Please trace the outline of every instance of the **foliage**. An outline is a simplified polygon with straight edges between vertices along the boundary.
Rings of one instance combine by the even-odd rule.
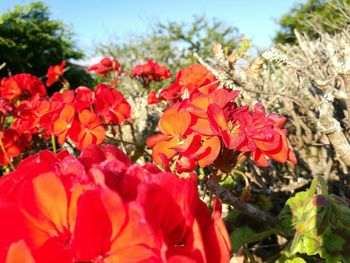
[[[66,25],[60,21],[51,19],[48,6],[41,2],[35,2],[22,6],[17,6],[12,10],[6,12],[0,16],[0,63],[6,62],[6,67],[0,73],[0,77],[6,76],[9,70],[12,74],[23,73],[30,73],[41,77],[45,74],[48,67],[59,63],[63,60],[72,59],[79,59],[83,57],[82,51],[78,50],[73,41],[73,34]],[[68,76],[73,88],[83,84],[88,85],[91,83],[91,79],[84,70],[72,64],[68,65],[73,68],[74,74]],[[81,81],[88,81],[84,83]]]
[[[296,6],[280,19],[279,23],[281,28],[274,39],[276,43],[280,43],[284,44],[289,43],[291,44],[296,43],[296,38],[294,34],[294,30],[307,34],[311,38],[319,38],[321,32],[334,34],[340,32],[349,25],[349,18],[347,14],[343,12],[345,7],[349,12],[350,4],[350,0],[309,0],[305,3],[296,5]]]
[[[300,253],[304,253],[310,256],[317,254],[328,262],[350,262],[350,256],[348,246],[350,239],[350,209],[346,201],[334,195],[329,195],[325,184],[322,177],[316,177],[313,183],[308,191],[300,192],[286,202],[286,205],[280,214],[283,227],[286,228],[286,232],[292,231],[296,233],[290,249],[290,254]],[[323,184],[323,189],[322,194],[315,194],[316,188],[316,183],[319,179]]]

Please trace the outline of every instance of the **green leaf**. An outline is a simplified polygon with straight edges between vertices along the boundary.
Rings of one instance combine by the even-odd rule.
[[[230,237],[232,248],[233,253],[237,253],[240,247],[246,244],[259,241],[277,232],[278,232],[278,230],[274,228],[261,232],[257,233],[253,230],[247,226],[235,228]]]
[[[308,191],[298,193],[293,197],[287,200],[286,204],[279,216],[282,223],[282,228],[288,233],[294,233],[294,238],[291,246],[289,252],[292,255],[299,253],[305,254],[310,256],[317,255],[329,262],[350,262],[350,209],[346,202],[340,198],[334,195],[329,195],[326,188],[326,184],[317,178],[323,194],[319,196],[315,194],[317,184],[313,183]]]

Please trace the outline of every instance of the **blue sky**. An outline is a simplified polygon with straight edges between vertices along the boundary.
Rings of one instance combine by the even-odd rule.
[[[129,33],[147,33],[151,24],[157,21],[165,22],[168,21],[192,21],[193,15],[205,15],[208,17],[214,17],[238,28],[240,33],[252,40],[254,44],[262,48],[268,47],[271,44],[273,36],[278,28],[277,22],[279,18],[290,10],[290,8],[299,3],[305,3],[307,0],[180,0],[174,1],[148,0],[72,0],[68,1],[62,0],[47,0],[45,1],[49,5],[54,19],[59,19],[71,26],[72,30],[76,33],[76,43],[88,53],[92,49],[93,45],[101,42],[105,42],[117,38],[121,40],[126,37]],[[32,1],[22,0],[0,0],[0,13],[2,13],[18,4],[24,4]]]

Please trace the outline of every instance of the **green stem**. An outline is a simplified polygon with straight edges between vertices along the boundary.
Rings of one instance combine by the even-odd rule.
[[[250,185],[247,175],[243,172],[237,169],[233,169],[232,171],[237,174],[241,175],[243,178],[245,182],[245,187],[243,188],[247,189]]]
[[[255,263],[254,257],[253,256],[250,252],[246,244],[243,246],[243,248],[245,253],[249,259],[249,262],[254,263]]]
[[[329,195],[328,191],[328,187],[326,182],[323,176],[318,176],[318,180],[320,184],[321,190],[323,195],[327,196]]]
[[[56,145],[55,137],[52,133],[51,137],[51,141],[54,154],[55,153],[57,152]]]

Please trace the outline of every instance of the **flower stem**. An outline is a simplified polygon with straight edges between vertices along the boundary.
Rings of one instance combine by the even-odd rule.
[[[56,146],[56,142],[55,137],[52,133],[51,137],[51,141],[54,154],[55,153],[57,152]]]

